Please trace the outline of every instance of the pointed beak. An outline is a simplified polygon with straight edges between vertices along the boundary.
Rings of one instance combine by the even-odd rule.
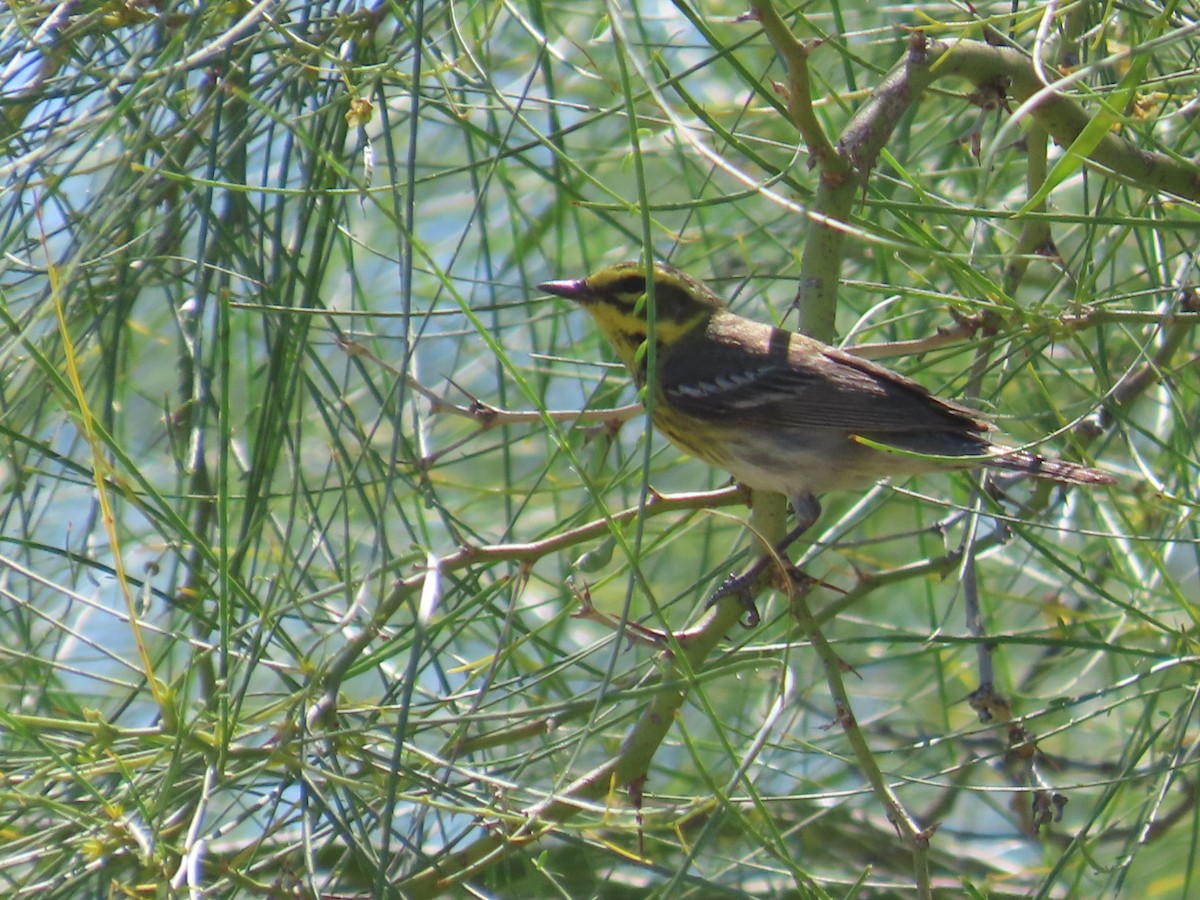
[[[567,280],[551,281],[539,284],[538,289],[550,294],[579,303],[585,303],[594,298],[587,284],[585,279],[569,279]]]

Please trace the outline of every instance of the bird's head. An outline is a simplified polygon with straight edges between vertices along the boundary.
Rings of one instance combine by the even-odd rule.
[[[649,307],[646,268],[641,262],[631,261],[605,267],[582,279],[555,281],[539,284],[539,289],[577,303],[589,313],[628,369],[636,375],[643,366],[638,359],[638,350],[649,338]],[[668,265],[656,262],[653,266],[654,334],[659,347],[668,347],[680,337],[698,327],[703,327],[716,312],[726,309],[725,304],[703,283]]]

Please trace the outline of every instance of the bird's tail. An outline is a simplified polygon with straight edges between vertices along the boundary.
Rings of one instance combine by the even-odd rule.
[[[1066,461],[1046,459],[1035,453],[992,445],[988,449],[993,456],[986,464],[991,468],[1024,473],[1037,477],[1068,484],[1090,485],[1116,484],[1117,478],[1109,472]]]

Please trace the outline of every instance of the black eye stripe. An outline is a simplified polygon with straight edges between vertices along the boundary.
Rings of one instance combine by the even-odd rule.
[[[685,323],[696,317],[698,311],[710,304],[699,300],[693,291],[699,292],[707,299],[702,286],[689,284],[682,274],[671,271],[657,271],[654,283],[657,319],[664,322]],[[640,267],[615,267],[624,271],[603,272],[590,286],[610,304],[631,313],[637,312],[639,301],[645,296],[648,286],[645,272]]]
[[[621,294],[635,296],[645,293],[646,287],[646,280],[644,276],[637,274],[631,274],[622,277],[614,286],[614,290]]]

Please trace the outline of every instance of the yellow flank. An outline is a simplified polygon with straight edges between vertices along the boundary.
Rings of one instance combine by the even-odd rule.
[[[676,413],[661,396],[656,398],[652,416],[652,423],[656,429],[674,445],[684,452],[718,468],[731,469],[730,461],[722,451],[725,442],[712,439],[711,433],[707,434],[695,427],[695,422],[689,417]]]

